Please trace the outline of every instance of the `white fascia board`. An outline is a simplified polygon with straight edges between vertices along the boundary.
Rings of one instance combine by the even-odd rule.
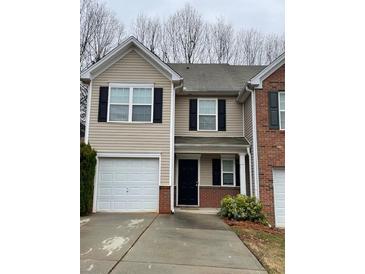
[[[134,37],[131,36],[125,40],[118,46],[98,62],[91,66],[83,72],[81,74],[81,79],[90,79],[94,76],[93,72],[100,70],[103,67],[109,67],[113,63],[112,61],[116,59],[121,59],[117,57],[121,52],[125,51],[128,47],[133,44],[137,48],[143,52],[150,58],[154,61],[170,74],[171,80],[174,81],[182,80],[182,77],[177,73],[170,67],[161,60],[154,54],[149,50]]]
[[[253,86],[257,89],[262,89],[262,82],[269,76],[284,64],[285,64],[285,52],[284,52],[271,63],[250,80],[248,83]]]

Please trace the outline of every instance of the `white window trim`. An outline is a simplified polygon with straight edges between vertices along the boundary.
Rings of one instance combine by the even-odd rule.
[[[279,92],[278,93],[278,102],[279,118],[279,128],[280,130],[284,130],[285,132],[285,128],[282,128],[281,121],[281,112],[284,112],[285,114],[285,107],[282,111],[282,109],[280,109],[280,97],[283,93],[285,96],[285,92],[281,91]]]
[[[107,117],[107,122],[114,123],[134,123],[138,124],[153,123],[154,101],[154,85],[152,84],[128,84],[110,83],[109,86],[108,98]],[[109,119],[110,111],[110,104],[115,105],[128,105],[129,109],[128,110],[128,121],[112,121]],[[135,88],[151,88],[152,92],[151,96],[152,96],[151,104],[133,104],[133,89]],[[151,117],[150,121],[132,121],[132,113],[133,105],[136,105],[151,106]],[[111,88],[129,88],[129,100],[128,104],[122,103],[111,103],[110,101]]]
[[[200,131],[218,131],[218,99],[216,98],[198,98],[197,105],[197,130]],[[215,127],[216,125],[215,129],[200,129],[199,120],[200,115],[199,108],[199,104],[201,100],[214,100],[216,103],[216,112],[215,116],[216,120]],[[213,116],[213,114],[203,114],[201,115]]]
[[[224,157],[222,158],[221,159],[221,186],[224,187],[236,187],[236,165],[235,167],[236,162],[234,157]],[[232,172],[228,172],[223,170],[223,160],[229,160],[233,161],[233,181],[233,185],[224,185],[223,182],[223,175],[224,173],[228,173],[231,174]]]

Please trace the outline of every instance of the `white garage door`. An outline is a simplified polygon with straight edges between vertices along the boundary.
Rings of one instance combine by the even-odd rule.
[[[153,159],[105,158],[100,158],[99,163],[96,204],[96,211],[113,212],[128,212],[149,211],[158,212],[159,184],[159,159]]]
[[[273,169],[273,177],[274,197],[275,219],[276,226],[279,227],[285,227],[285,169]]]

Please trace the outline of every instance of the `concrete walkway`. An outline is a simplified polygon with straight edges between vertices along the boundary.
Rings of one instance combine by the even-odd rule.
[[[262,274],[266,272],[257,260],[232,231],[229,230],[225,223],[216,216],[191,213],[180,212],[172,215],[134,214],[96,214],[89,217],[89,221],[83,223],[81,227],[81,273],[189,273],[247,273]]]

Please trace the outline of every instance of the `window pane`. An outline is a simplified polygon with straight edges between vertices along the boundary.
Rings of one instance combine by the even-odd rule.
[[[233,160],[222,160],[223,164],[223,171],[228,172],[233,172]]]
[[[216,114],[216,100],[199,100],[199,114]]]
[[[280,123],[281,129],[285,129],[285,111],[281,111],[280,114],[280,122],[281,124]]]
[[[285,110],[285,93],[279,93],[279,98],[280,110]]]
[[[109,112],[109,120],[112,121],[128,121],[128,115],[129,109],[128,105],[110,105]]]
[[[223,185],[234,185],[233,176],[233,174],[231,173],[224,173],[223,176]]]
[[[216,130],[216,116],[210,116],[200,115],[199,118],[199,130]]]
[[[128,104],[129,100],[129,88],[111,88],[110,102],[113,103],[123,103]]]
[[[133,104],[152,104],[152,89],[150,88],[134,88],[133,91]]]
[[[133,105],[132,112],[132,121],[145,121],[150,122],[151,120],[151,106]]]

